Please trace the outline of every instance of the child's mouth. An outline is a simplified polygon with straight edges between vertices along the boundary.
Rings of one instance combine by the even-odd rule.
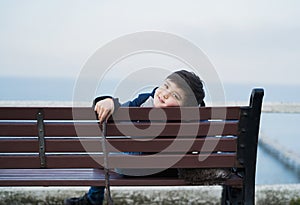
[[[164,102],[160,96],[158,96],[158,98],[160,102],[160,103],[164,103]]]

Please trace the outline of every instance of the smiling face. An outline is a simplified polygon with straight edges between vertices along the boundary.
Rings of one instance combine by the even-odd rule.
[[[158,108],[169,107],[179,106],[183,106],[186,96],[185,97],[185,92],[180,88],[173,82],[168,79],[166,79],[163,84],[158,88],[156,90],[154,96],[154,107]]]

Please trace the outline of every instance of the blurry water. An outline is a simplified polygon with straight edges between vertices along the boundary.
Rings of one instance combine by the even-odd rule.
[[[300,155],[300,149],[299,151],[300,143],[299,145],[300,139],[300,135],[298,130],[300,121],[300,114],[290,113],[286,113],[282,114],[278,113],[263,113],[262,116],[262,121],[261,132],[265,135],[266,135],[270,138],[275,140],[282,145],[289,148],[291,150],[299,155]]]
[[[283,146],[294,153],[298,154],[300,156],[299,144],[300,142],[299,133],[297,129],[299,125],[300,119],[300,114],[292,113],[289,114],[285,113],[282,114],[278,113],[263,113],[261,121],[261,135],[266,136],[271,139],[275,142]],[[257,176],[256,180],[258,184],[295,183],[300,183],[300,175],[290,168],[286,166],[279,162],[277,158],[267,152],[263,148],[259,147],[258,153],[257,172]]]
[[[281,163],[272,155],[271,155],[259,146],[258,149],[257,166],[256,171],[257,169],[256,176],[256,184],[281,184],[296,183],[300,183],[300,176],[292,170]]]

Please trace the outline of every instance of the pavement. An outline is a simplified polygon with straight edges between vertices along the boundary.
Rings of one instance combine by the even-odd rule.
[[[219,205],[221,195],[222,187],[218,186],[191,186],[189,187],[112,187],[111,190],[113,199],[116,205],[120,204],[125,205],[138,205],[142,204],[153,205],[183,205],[187,204],[192,205]],[[83,195],[88,189],[88,187],[0,187],[0,205],[32,205],[30,204],[39,205],[58,205],[63,204],[64,197],[65,198]],[[300,184],[289,184],[285,185],[256,185],[256,205],[287,205],[292,200],[300,199]]]

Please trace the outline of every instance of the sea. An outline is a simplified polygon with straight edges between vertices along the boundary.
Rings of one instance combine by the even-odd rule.
[[[0,77],[0,101],[12,102],[15,104],[25,101],[52,101],[69,102],[73,100],[74,87],[76,83],[76,79],[68,78],[62,78],[12,77]],[[300,156],[300,135],[298,130],[300,119],[300,112],[290,113],[274,113],[264,112],[262,113],[260,134],[268,137]],[[241,102],[247,104],[249,100],[251,89],[257,87],[265,89],[264,103],[271,104],[300,104],[300,85],[264,84],[254,84],[248,83],[243,84],[223,83],[226,102]],[[293,169],[283,163],[276,157],[270,153],[261,146],[258,149],[256,184],[291,184],[300,183],[300,174]],[[102,93],[95,93],[95,96],[100,95],[112,95],[114,86],[116,81],[109,82],[102,86]],[[133,96],[129,92],[127,96]]]

